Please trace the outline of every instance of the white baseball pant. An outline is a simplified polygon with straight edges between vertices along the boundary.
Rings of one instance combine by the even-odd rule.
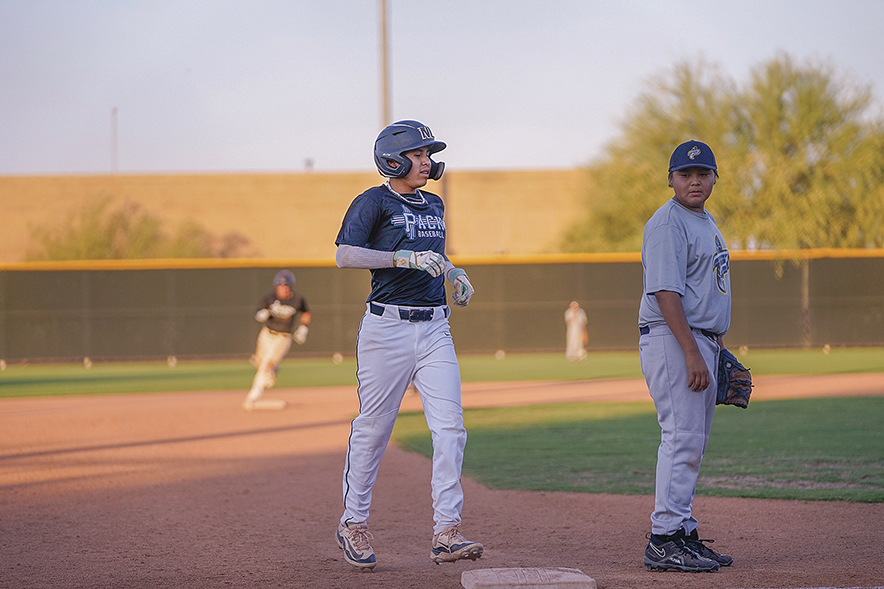
[[[658,451],[655,487],[655,507],[651,517],[651,533],[658,535],[669,535],[683,528],[688,535],[699,525],[691,513],[702,459],[708,442],[714,416],[717,382],[718,343],[693,329],[698,346],[710,372],[710,383],[704,391],[692,391],[688,385],[688,375],[684,352],[667,325],[651,327],[650,333],[641,336],[639,345],[641,368],[656,408],[661,429],[661,441]]]
[[[433,444],[433,455],[431,485],[434,514],[434,534],[461,521],[463,502],[461,475],[463,456],[467,435],[463,423],[459,369],[447,317],[450,311],[447,306],[423,308],[413,311],[409,320],[409,308],[369,303],[361,323],[357,339],[357,376],[360,407],[358,416],[352,422],[343,478],[344,511],[340,522],[364,522],[368,520],[373,488],[380,462],[389,441],[402,400],[410,383],[414,383],[420,395]]]
[[[291,334],[284,332],[275,332],[264,326],[259,333],[256,344],[255,361],[257,370],[250,390],[244,403],[248,405],[260,399],[265,390],[275,386],[278,365],[288,352],[292,343]]]

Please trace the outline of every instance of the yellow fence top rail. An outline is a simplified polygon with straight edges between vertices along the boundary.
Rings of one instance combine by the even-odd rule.
[[[70,261],[40,261],[0,264],[0,271],[150,270],[174,269],[253,268],[274,268],[335,267],[334,259],[316,258],[269,259],[263,258],[187,258],[181,259],[74,260]],[[470,256],[451,256],[452,263],[465,266],[476,265],[543,264],[601,263],[630,263],[642,261],[639,251],[618,253],[588,253]],[[732,260],[781,260],[869,258],[884,258],[884,249],[852,249],[822,248],[801,250],[734,250],[730,252]]]

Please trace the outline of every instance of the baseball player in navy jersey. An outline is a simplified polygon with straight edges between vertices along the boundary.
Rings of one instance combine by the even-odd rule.
[[[730,324],[731,300],[728,250],[712,216],[705,208],[718,176],[714,154],[707,144],[697,141],[689,141],[678,146],[670,157],[669,184],[675,196],[656,211],[644,228],[642,254],[644,288],[639,314],[641,368],[656,408],[661,429],[661,443],[658,450],[655,487],[655,503],[644,561],[648,570],[715,571],[734,562],[731,557],[713,551],[700,539],[692,509],[701,462],[708,442],[715,408],[718,355]]]
[[[445,165],[430,158],[447,146],[436,139],[428,127],[414,120],[403,120],[384,128],[375,142],[374,157],[377,168],[387,181],[356,196],[345,215],[336,242],[337,267],[371,269],[371,289],[356,340],[359,415],[352,422],[343,476],[343,512],[335,537],[348,563],[364,569],[373,569],[378,562],[369,541],[368,521],[374,483],[404,395],[412,381],[419,392],[433,443],[432,492],[434,525],[430,557],[436,564],[481,557],[483,545],[467,540],[460,532],[463,498],[461,474],[466,437],[462,413],[459,369],[448,321],[450,309],[446,304],[444,280],[452,284],[452,303],[457,306],[466,306],[475,292],[464,270],[453,266],[445,254],[444,206],[440,196],[421,190],[430,179],[439,180]]]
[[[311,316],[306,300],[292,290],[295,283],[295,277],[291,271],[284,270],[277,273],[273,280],[274,290],[263,297],[255,313],[255,320],[264,324],[258,335],[253,361],[257,370],[252,386],[243,404],[246,410],[265,407],[260,400],[264,391],[274,385],[279,364],[288,352],[293,340],[300,344],[305,343]],[[280,401],[266,405],[266,408],[284,408],[284,403]]]

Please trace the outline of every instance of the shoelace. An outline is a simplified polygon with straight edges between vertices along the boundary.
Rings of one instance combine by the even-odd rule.
[[[447,538],[447,543],[449,546],[460,543],[466,543],[467,541],[464,536],[460,533],[459,528],[459,524],[455,524],[454,526],[442,533],[439,537],[439,542],[446,538]]]
[[[706,551],[714,553],[714,552],[711,548],[707,547],[704,543],[708,542],[713,544],[715,540],[711,539],[695,539],[697,540],[689,539],[685,539],[686,543],[690,545],[693,549],[694,544],[698,546],[695,549],[695,551],[700,552]]]
[[[677,546],[684,551],[697,557],[703,558],[699,550],[697,550],[689,543],[690,541],[686,539],[680,539],[674,542]],[[702,547],[705,548],[705,546]]]
[[[348,529],[352,544],[359,550],[362,551],[370,548],[369,540],[374,538],[367,528],[359,527],[350,527]]]

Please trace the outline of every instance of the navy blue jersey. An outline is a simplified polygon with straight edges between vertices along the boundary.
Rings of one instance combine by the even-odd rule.
[[[406,200],[392,192],[385,184],[370,189],[355,198],[345,215],[335,245],[347,245],[376,250],[393,252],[402,249],[417,251],[433,251],[444,255],[445,245],[444,205],[442,199],[434,194],[420,191]],[[444,277],[433,277],[423,270],[396,268],[371,269],[372,289],[367,301],[408,306],[437,306],[445,304]]]

